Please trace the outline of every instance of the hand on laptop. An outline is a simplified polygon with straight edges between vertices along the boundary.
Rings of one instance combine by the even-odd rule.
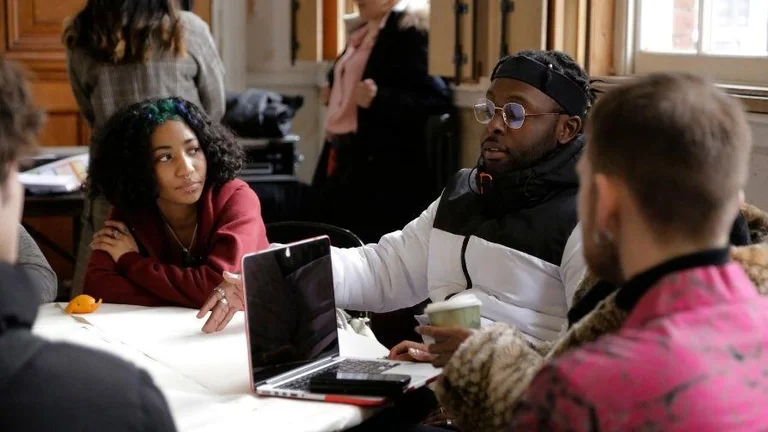
[[[211,312],[206,322],[202,328],[203,333],[217,332],[224,329],[232,319],[236,312],[244,310],[244,291],[241,275],[230,273],[225,271],[223,274],[224,281],[217,287],[213,291],[209,298],[199,311],[197,315],[198,320],[204,318],[207,313]]]
[[[428,351],[428,348],[425,344],[412,341],[403,341],[391,349],[387,359],[405,361],[426,362],[432,362],[435,356],[431,355]]]
[[[432,364],[436,367],[444,367],[450,360],[452,356],[462,343],[473,334],[474,330],[465,328],[457,327],[420,326],[415,329],[419,334],[432,337],[435,341],[435,343],[427,346],[428,351],[433,357]]]

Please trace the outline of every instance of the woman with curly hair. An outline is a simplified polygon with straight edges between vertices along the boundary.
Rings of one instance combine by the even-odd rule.
[[[244,153],[230,133],[221,125],[213,122],[194,104],[179,98],[164,98],[139,103],[118,111],[95,137],[96,145],[89,171],[90,197],[104,196],[114,207],[103,229],[96,232],[90,245],[93,252],[85,275],[84,292],[108,302],[155,306],[180,306],[199,309],[216,290],[220,300],[216,308],[217,318],[230,317],[242,307],[242,301],[223,287],[223,272],[239,271],[238,265],[242,254],[267,248],[268,244],[257,195],[246,183],[235,178],[243,164]]]
[[[93,130],[97,130],[121,107],[158,97],[181,97],[199,106],[215,121],[220,120],[225,110],[224,67],[207,24],[193,13],[179,10],[176,0],[88,0],[83,9],[65,23],[62,41],[66,47],[67,67],[71,86],[81,112]],[[81,291],[85,268],[89,255],[88,243],[94,231],[101,229],[110,208],[102,197],[87,202],[84,210],[78,257],[73,282],[73,295]]]

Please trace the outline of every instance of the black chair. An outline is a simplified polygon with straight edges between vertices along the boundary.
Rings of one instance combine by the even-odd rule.
[[[455,107],[443,113],[428,116],[425,130],[425,150],[426,171],[428,175],[427,182],[429,202],[442,193],[446,183],[460,169],[460,132],[457,112]]]
[[[364,245],[363,241],[356,235],[349,230],[328,224],[304,221],[285,221],[281,222],[270,223],[266,225],[267,238],[272,243],[289,243],[305,239],[324,235],[329,237],[332,246],[342,248],[350,248],[359,247]]]
[[[328,236],[332,245],[341,248],[352,248],[359,247],[364,245],[363,241],[356,235],[350,231],[333,225],[315,222],[301,221],[285,221],[266,224],[267,239],[272,243],[289,243],[319,236]],[[368,312],[347,310],[348,313],[354,317],[365,318],[369,317]]]

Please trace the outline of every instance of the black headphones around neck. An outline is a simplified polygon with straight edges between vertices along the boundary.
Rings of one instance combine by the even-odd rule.
[[[470,172],[467,181],[469,189],[476,195],[481,196],[485,196],[493,189],[493,176],[486,171],[483,161],[482,154],[479,154],[476,165]],[[475,187],[473,187],[473,180],[475,179],[474,172],[477,172],[477,183]]]

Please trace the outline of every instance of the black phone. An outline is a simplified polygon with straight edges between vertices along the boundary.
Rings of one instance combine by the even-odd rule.
[[[407,375],[334,372],[316,375],[310,379],[309,390],[314,393],[337,394],[349,394],[365,396],[382,396],[386,397],[401,394],[405,391],[406,387],[411,381],[411,377]]]

